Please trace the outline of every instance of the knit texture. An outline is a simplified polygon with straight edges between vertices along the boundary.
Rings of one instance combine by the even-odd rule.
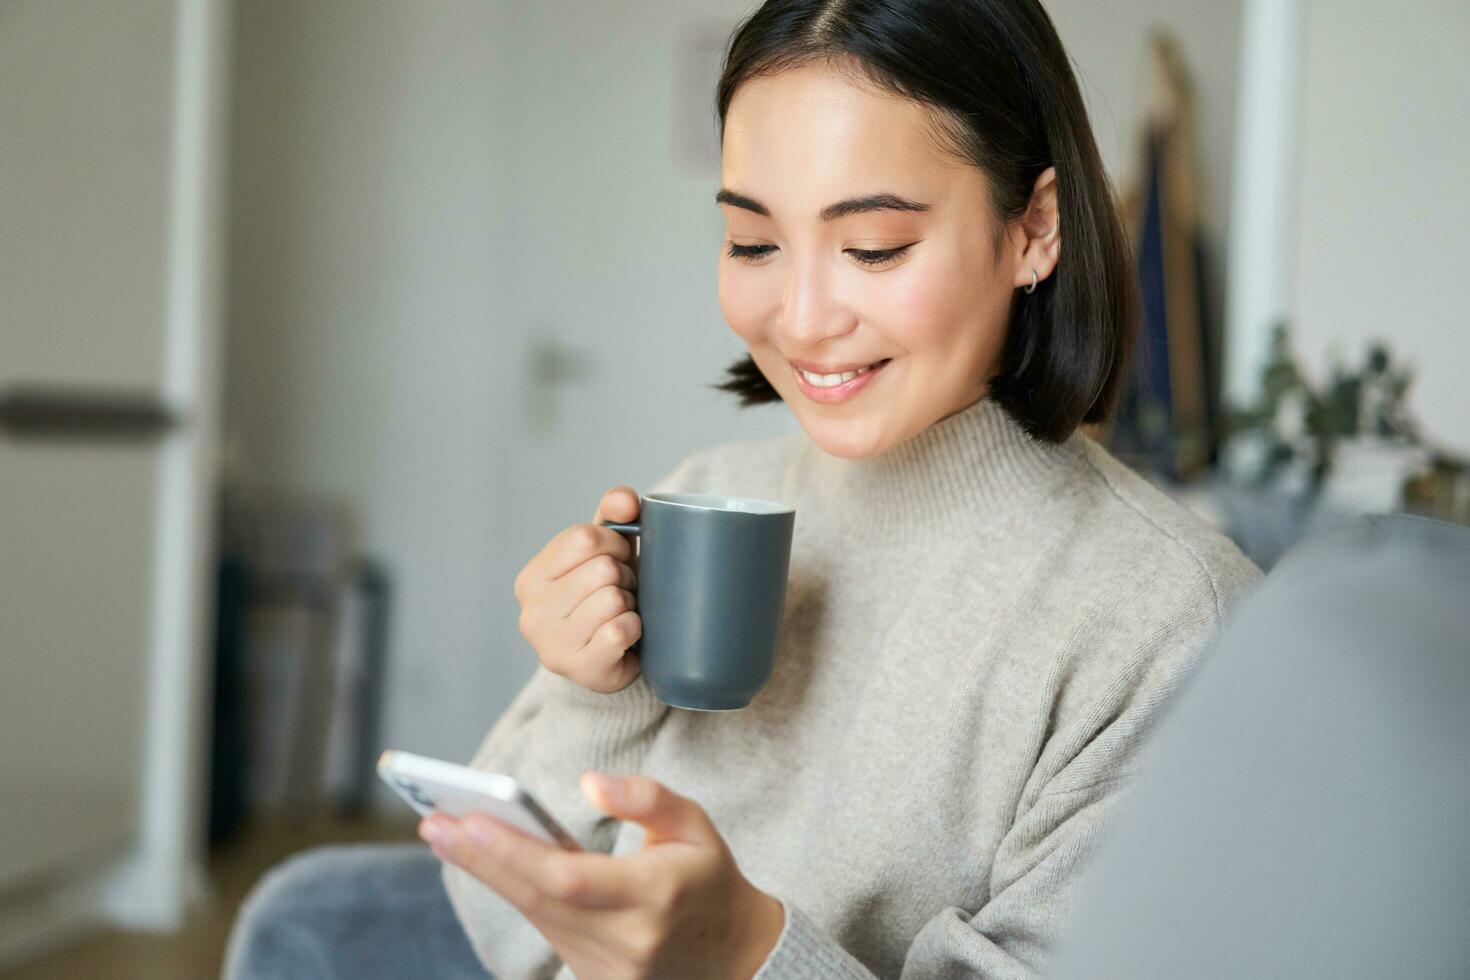
[[[851,978],[1038,978],[1071,905],[1077,878],[1146,758],[1147,733],[1204,652],[1229,605],[1260,573],[1226,538],[1137,476],[1080,431],[1059,446],[1034,441],[992,401],[980,400],[877,456],[853,460],[826,454],[803,433],[722,444],[687,456],[654,490],[691,490],[782,500],[797,509],[790,571],[775,674],[746,710],[724,713],[691,712],[661,705],[642,678],[612,695],[596,694],[540,667],[490,732],[471,764],[521,779],[585,846],[621,855],[640,848],[643,828],[609,819],[582,798],[577,780],[585,768],[647,773],[705,807],[749,880],[784,903],[786,927],[756,980]],[[571,976],[548,943],[510,904],[462,871],[446,865],[449,894],[479,956],[497,978]]]

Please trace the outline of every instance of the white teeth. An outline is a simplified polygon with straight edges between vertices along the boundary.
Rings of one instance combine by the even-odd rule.
[[[798,368],[798,370],[806,381],[816,387],[833,387],[849,381],[858,376],[872,370],[872,365],[858,370],[826,375],[817,375]]]

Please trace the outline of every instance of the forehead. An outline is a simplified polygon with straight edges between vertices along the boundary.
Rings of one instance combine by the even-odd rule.
[[[874,184],[908,180],[917,184],[952,178],[962,163],[943,151],[934,136],[935,117],[929,109],[913,100],[879,90],[872,83],[841,70],[819,63],[747,80],[738,89],[727,112],[722,157],[722,183],[759,196],[807,188],[829,197],[837,190],[872,190]]]

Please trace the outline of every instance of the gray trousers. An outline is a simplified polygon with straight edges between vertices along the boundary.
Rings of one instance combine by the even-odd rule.
[[[272,869],[255,886],[242,905],[228,941],[223,972],[224,980],[290,980],[350,978],[361,980],[432,977],[447,980],[486,980],[490,975],[479,962],[451,906],[440,876],[440,862],[425,845],[413,843],[323,845],[300,853]]]

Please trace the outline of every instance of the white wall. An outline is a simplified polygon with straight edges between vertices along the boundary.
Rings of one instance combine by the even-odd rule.
[[[1429,435],[1462,451],[1470,451],[1470,388],[1464,377],[1470,361],[1470,321],[1465,304],[1466,263],[1470,258],[1470,58],[1470,6],[1462,0],[1419,0],[1389,5],[1360,0],[1310,0],[1307,5],[1299,158],[1295,320],[1297,350],[1310,373],[1324,375],[1333,349],[1356,368],[1370,338],[1382,338],[1418,369],[1411,401]]]

